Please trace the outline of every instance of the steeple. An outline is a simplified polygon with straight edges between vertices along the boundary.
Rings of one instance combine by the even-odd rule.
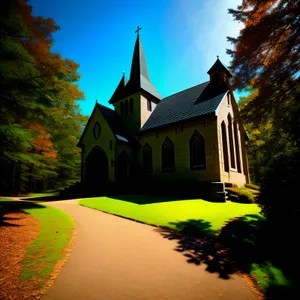
[[[219,59],[219,56],[217,56],[217,59],[213,65],[209,70],[207,73],[210,75],[211,75],[216,72],[218,71],[222,71],[226,73],[226,74],[230,79],[232,76],[232,75],[229,70],[225,67]]]
[[[217,56],[217,59],[213,65],[209,70],[207,73],[210,75],[210,86],[217,91],[225,90],[227,89],[231,89],[230,79],[232,75],[229,70],[225,67],[219,59],[219,56]]]
[[[140,38],[139,34],[138,32],[134,50],[133,57],[131,67],[130,80],[134,81],[136,80],[140,80],[140,75],[144,76],[149,82],[150,80],[146,60],[142,44],[141,45]]]
[[[133,94],[142,90],[153,96],[158,100],[161,100],[162,98],[155,86],[151,83],[147,65],[145,56],[142,44],[140,40],[139,30],[142,30],[138,25],[137,34],[137,38],[135,43],[133,56],[131,65],[131,69],[129,81],[127,86],[127,90],[129,94]]]
[[[109,101],[110,105],[118,101],[134,94],[142,91],[153,97],[159,102],[162,98],[155,86],[151,83],[144,52],[142,44],[141,44],[139,32],[142,29],[138,26],[137,31],[136,29],[137,36],[134,48],[133,57],[132,59],[130,77],[128,82],[123,73],[123,76],[113,95]]]

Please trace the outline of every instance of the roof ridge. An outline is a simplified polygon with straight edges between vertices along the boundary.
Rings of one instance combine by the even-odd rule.
[[[186,91],[196,87],[199,86],[203,85],[209,82],[210,81],[205,81],[207,82],[204,82],[200,84],[195,85],[191,87],[177,92],[166,97],[162,99],[162,101],[173,96],[181,93],[186,92]]]

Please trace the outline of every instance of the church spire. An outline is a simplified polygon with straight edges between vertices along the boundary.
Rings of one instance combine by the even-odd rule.
[[[232,75],[229,70],[225,67],[219,59],[219,56],[217,56],[217,59],[213,65],[209,70],[207,73],[210,75],[211,75],[216,72],[218,71],[222,71],[226,73],[230,79],[232,76]]]
[[[138,29],[136,30],[137,36],[136,42],[135,44],[132,62],[131,67],[130,80],[134,81],[136,80],[140,81],[140,75],[144,76],[149,82],[151,80],[150,79],[146,62],[146,60],[144,52],[140,39],[139,31],[142,29],[138,26]]]

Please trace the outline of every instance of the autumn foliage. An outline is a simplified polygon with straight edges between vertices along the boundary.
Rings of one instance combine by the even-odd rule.
[[[257,95],[251,103],[251,107],[256,116],[256,122],[266,121],[269,111],[275,108],[271,105],[285,105],[286,95],[295,93],[299,82],[299,65],[300,23],[299,14],[300,0],[243,0],[241,5],[236,9],[229,9],[229,13],[233,15],[234,19],[239,22],[243,22],[244,26],[238,38],[227,38],[233,44],[234,48],[226,51],[232,58],[231,66],[235,74],[234,84],[236,88],[241,89],[249,87],[257,91]]]
[[[1,190],[10,193],[24,192],[32,190],[34,181],[42,181],[45,188],[60,188],[66,186],[79,179],[80,169],[80,153],[76,146],[86,119],[81,113],[77,101],[85,98],[77,83],[81,76],[77,71],[80,65],[70,59],[62,57],[60,53],[55,53],[51,50],[54,43],[53,33],[60,29],[53,19],[32,15],[32,9],[27,0],[4,0],[0,19],[0,98],[1,102],[0,117],[0,137],[2,141],[0,152],[0,166],[4,171],[0,184]]]
[[[261,185],[262,191],[259,200],[265,214],[270,217],[280,221],[289,224],[300,219],[300,203],[297,199],[300,174],[300,79],[299,75],[300,55],[300,0],[243,0],[241,5],[234,9],[229,10],[236,21],[243,22],[244,26],[237,38],[228,38],[233,44],[233,49],[227,51],[232,57],[231,66],[234,72],[234,86],[240,90],[245,89],[250,91],[250,95],[242,99],[239,104],[243,120],[250,139],[248,143],[249,162],[252,178]]]

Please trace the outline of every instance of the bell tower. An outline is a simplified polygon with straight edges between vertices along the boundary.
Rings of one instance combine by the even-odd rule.
[[[127,80],[124,73],[114,93],[109,101],[109,103],[114,105],[115,110],[120,116],[123,122],[128,128],[129,131],[133,134],[139,131],[147,120],[158,103],[161,101],[162,97],[150,80],[146,59],[141,41],[139,32],[142,28],[138,26],[137,31],[136,29],[137,36],[134,48],[129,81]]]
[[[217,59],[213,65],[209,70],[207,73],[209,74],[210,78],[210,82],[211,86],[215,89],[225,89],[231,90],[230,79],[232,78],[232,74],[230,72],[222,63],[219,59],[219,56],[217,56]]]

